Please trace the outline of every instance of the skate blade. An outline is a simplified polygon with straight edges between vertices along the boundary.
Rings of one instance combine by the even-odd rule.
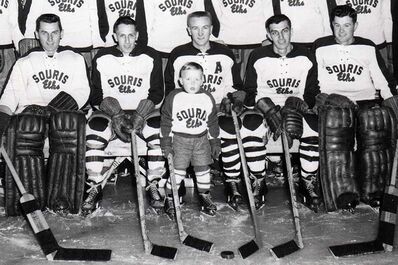
[[[183,244],[199,250],[201,251],[210,252],[213,246],[213,243],[208,241],[197,238],[190,235],[186,235],[188,236],[183,240]]]
[[[373,241],[365,242],[349,244],[339,245],[329,247],[329,249],[332,254],[335,258],[341,257],[345,257],[361,255],[376,253],[380,252],[384,252],[385,250],[382,243],[376,240]]]
[[[301,249],[300,248],[296,243],[294,240],[293,240],[287,242],[272,248],[271,251],[270,249],[272,255],[277,259],[284,257],[293,253]]]
[[[238,250],[242,257],[244,259],[248,257],[254,253],[259,250],[259,246],[257,244],[254,240],[251,240],[251,241],[245,244],[238,248]]]

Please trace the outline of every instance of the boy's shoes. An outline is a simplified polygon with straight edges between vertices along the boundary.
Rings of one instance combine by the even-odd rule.
[[[201,207],[200,211],[205,214],[212,217],[216,215],[217,208],[213,201],[212,202],[211,196],[209,191],[204,192],[206,193],[199,193],[199,199],[201,206]]]

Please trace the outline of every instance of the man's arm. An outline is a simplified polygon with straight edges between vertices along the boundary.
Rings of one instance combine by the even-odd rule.
[[[174,63],[176,59],[176,55],[175,52],[172,51],[170,54],[164,73],[165,87],[165,96],[166,96],[172,91],[176,88],[175,83],[174,76],[175,74]]]
[[[393,22],[392,19],[392,5],[391,0],[385,0],[381,2],[382,8],[382,18],[384,23],[383,24],[384,28],[383,29],[384,35],[387,43],[391,43],[392,41]],[[397,0],[392,0],[395,1]]]
[[[151,55],[153,59],[153,68],[150,77],[150,86],[148,95],[148,99],[152,101],[155,105],[157,105],[161,103],[164,97],[164,91],[162,65],[162,60],[159,54],[159,53],[154,50],[151,50]]]
[[[101,74],[99,70],[98,69],[98,64],[97,60],[100,57],[96,56],[93,61],[92,66],[91,85],[92,83],[89,103],[90,101],[91,106],[98,106],[100,105],[103,98],[103,93],[101,79]]]
[[[385,63],[378,49],[374,45],[375,55],[370,58],[369,71],[374,84],[376,90],[379,90],[382,98],[385,99],[389,98],[392,96],[397,94],[396,83],[395,79],[393,77],[389,72],[385,65]]]
[[[317,72],[317,66],[315,58],[311,55],[308,56],[308,57],[312,64],[312,67],[309,69],[307,77],[306,82],[305,90],[303,96],[304,101],[308,104],[309,108],[312,108],[315,104],[315,96],[320,93],[320,91]]]
[[[80,109],[85,106],[89,99],[90,93],[90,88],[88,74],[88,69],[85,63],[83,56],[79,55],[74,66],[75,69],[73,81],[70,88],[68,88],[66,92],[72,96],[76,102],[79,108]]]
[[[255,59],[252,52],[249,57],[247,65],[245,78],[244,89],[246,93],[245,104],[247,106],[254,106],[256,102],[255,103],[255,99],[257,94],[257,74],[256,70],[254,66],[255,60]]]
[[[209,135],[209,139],[215,139],[219,137],[219,128],[217,112],[216,104],[214,99],[209,93],[208,95],[212,103],[212,110],[208,117],[208,119],[207,123]]]

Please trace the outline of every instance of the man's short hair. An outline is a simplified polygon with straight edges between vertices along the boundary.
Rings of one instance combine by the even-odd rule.
[[[191,18],[197,18],[206,17],[210,19],[211,25],[212,23],[212,14],[211,16],[210,12],[206,11],[197,11],[190,13],[187,17],[187,24],[189,27],[189,22]]]
[[[265,24],[265,27],[268,32],[269,32],[271,23],[272,24],[279,24],[280,22],[287,21],[289,28],[291,28],[291,21],[286,15],[282,14],[277,14],[279,15],[270,16],[272,17],[268,18]]]
[[[115,22],[113,28],[113,32],[116,33],[117,27],[121,24],[129,25],[133,25],[136,29],[136,21],[132,18],[128,16],[120,16]]]
[[[199,64],[195,62],[188,62],[184,64],[181,68],[179,73],[179,77],[181,77],[183,72],[187,70],[195,69],[193,70],[200,70],[203,74],[203,67]]]
[[[353,23],[356,23],[357,21],[357,12],[349,5],[339,5],[332,9],[330,20],[331,18],[331,23],[335,18],[336,17],[343,17],[348,16],[352,18]]]
[[[36,31],[38,32],[40,28],[40,24],[41,22],[50,23],[58,23],[60,31],[62,31],[62,26],[60,18],[58,15],[50,13],[46,13],[39,16],[36,20]]]

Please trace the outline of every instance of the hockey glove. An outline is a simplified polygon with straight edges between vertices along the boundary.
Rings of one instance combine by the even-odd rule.
[[[144,125],[145,119],[155,108],[155,107],[154,103],[150,100],[148,99],[144,99],[139,102],[139,103],[135,112],[133,115],[132,120],[132,124],[133,128],[137,131],[141,131]]]
[[[318,114],[319,110],[320,107],[326,104],[325,103],[325,102],[328,96],[328,94],[324,93],[318,93],[320,94],[316,95],[315,100],[315,104],[312,110],[314,114]]]
[[[219,160],[219,156],[221,152],[221,143],[220,139],[216,138],[212,138],[214,139],[210,139],[211,155],[214,160]]]
[[[267,123],[270,129],[273,134],[273,140],[276,141],[279,137],[281,133],[282,117],[280,111],[280,107],[279,105],[275,105],[271,99],[267,97],[264,97],[257,101],[256,107],[259,111],[263,113]]]
[[[130,134],[133,129],[133,119],[131,115],[127,114],[122,110],[118,100],[112,97],[107,97],[103,99],[103,100],[100,106],[101,110],[111,117],[112,121],[112,127],[115,133],[122,141],[127,142],[131,141]]]
[[[172,154],[174,157],[174,152],[172,146],[172,138],[170,137],[164,137],[160,138],[160,143],[163,156],[167,158],[169,154]]]

